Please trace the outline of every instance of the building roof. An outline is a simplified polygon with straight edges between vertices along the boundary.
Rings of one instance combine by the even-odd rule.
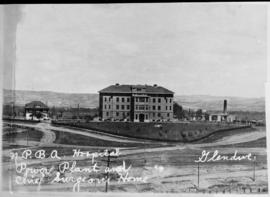
[[[161,86],[157,86],[156,84],[152,86],[148,85],[122,85],[116,84],[114,85],[108,86],[108,87],[103,89],[98,92],[101,93],[132,93],[132,89],[136,88],[137,89],[142,89],[145,91],[142,93],[155,94],[173,94],[175,93]]]
[[[29,108],[33,109],[34,108],[45,109],[49,109],[47,105],[46,105],[40,101],[33,101],[31,102],[26,104],[25,107],[25,108]]]

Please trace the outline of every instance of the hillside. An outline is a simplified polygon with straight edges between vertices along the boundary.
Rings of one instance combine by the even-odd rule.
[[[223,107],[223,101],[225,98],[228,102],[228,110],[231,111],[256,111],[261,112],[265,111],[265,99],[263,98],[255,98],[233,97],[221,97],[217,96],[201,95],[186,95],[180,96],[176,95],[175,97],[175,101],[177,102],[185,108],[198,109],[204,109],[212,111],[222,111]]]
[[[4,104],[7,104],[15,100],[16,105],[23,105],[34,100],[38,100],[44,102],[50,107],[54,106],[59,107],[76,107],[80,103],[80,107],[87,108],[93,108],[98,106],[98,94],[85,94],[63,93],[47,91],[30,91],[18,90],[14,91],[8,90],[4,90]],[[263,112],[265,108],[265,102],[264,98],[254,98],[232,97],[224,97],[204,95],[176,95],[174,100],[184,107],[184,108],[197,109],[199,108],[214,111],[221,111],[223,106],[223,100],[226,99],[228,100],[228,111],[254,111]]]
[[[77,107],[79,103],[81,108],[93,108],[98,106],[98,94],[77,94],[63,93],[47,91],[30,91],[18,90],[14,91],[8,90],[4,90],[4,104],[10,103],[10,102],[14,101],[13,97],[15,100],[16,105],[24,105],[29,102],[36,100],[41,101],[48,105],[50,107],[54,106],[57,107]]]

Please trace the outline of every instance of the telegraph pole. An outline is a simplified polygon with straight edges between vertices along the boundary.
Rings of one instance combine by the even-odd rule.
[[[27,147],[28,145],[28,134],[29,136],[28,132],[28,128],[27,131]]]
[[[255,174],[256,160],[256,156],[254,156],[253,167],[253,181],[255,181]]]
[[[198,163],[198,170],[197,181],[198,189],[199,187],[199,179],[200,177],[199,178],[200,174],[199,176],[200,172],[199,169],[200,171],[199,161]]]
[[[78,104],[77,107],[77,119],[79,119],[79,107],[80,109],[79,105],[81,104]]]
[[[108,182],[109,174],[109,170],[107,172],[106,178],[107,177],[105,188],[105,192],[109,191],[108,190]],[[108,170],[110,165],[110,153],[112,152],[108,151],[109,155],[108,153],[107,166]]]

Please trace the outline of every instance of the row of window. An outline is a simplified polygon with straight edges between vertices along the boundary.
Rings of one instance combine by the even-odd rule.
[[[137,110],[149,110],[149,106],[147,105],[136,105],[135,108]],[[130,105],[126,105],[126,108],[125,105],[116,105],[116,109],[119,110],[121,106],[121,110],[126,110],[124,109],[128,110],[130,109]],[[161,106],[157,106],[157,107],[156,109],[156,106],[152,106],[152,110],[156,110],[157,109],[157,110],[161,110]],[[166,110],[172,110],[172,106],[166,106]],[[104,105],[104,109],[107,109],[107,105]],[[111,105],[108,105],[108,109],[111,109]]]
[[[121,101],[123,102],[127,101],[125,102],[130,102],[130,98],[129,97],[127,98],[123,97],[122,96]],[[106,102],[107,101],[111,101],[111,97],[106,98],[108,97],[104,97],[104,101]],[[116,102],[119,102],[120,100],[120,98],[118,97],[116,97]]]
[[[126,117],[130,115],[129,112],[122,112],[122,115],[124,117]],[[116,112],[116,116],[119,117],[121,113],[121,112]],[[156,117],[156,113],[152,113],[153,118],[155,118]],[[162,117],[161,116],[161,114],[159,113],[157,113],[157,117]],[[135,114],[135,119],[138,119],[138,114]],[[145,114],[145,119],[148,119],[148,114]],[[106,112],[106,116],[108,117],[109,116],[109,112]],[[170,117],[170,113],[167,113],[167,117]]]
[[[125,110],[125,105],[121,105],[121,109],[124,110]],[[120,105],[116,105],[116,109],[119,110],[120,109]],[[130,105],[126,105],[126,109],[129,110],[130,109]],[[107,109],[107,105],[104,105],[104,109]],[[108,109],[111,109],[111,105],[108,105]]]
[[[149,106],[145,105],[147,106],[141,105],[136,105],[135,108],[137,110],[149,110]],[[128,106],[127,104],[125,108],[125,105],[118,105],[116,105],[116,109],[119,110],[120,108],[120,106],[121,106],[121,110],[126,110],[124,109],[129,110],[130,108],[129,104]],[[157,110],[155,109],[160,110],[161,110],[161,106],[157,106],[157,109],[156,106],[152,106],[152,110]],[[166,110],[169,110],[167,109],[171,110],[172,108],[170,105],[168,109],[168,106],[166,106]],[[107,109],[107,105],[104,105],[104,109]],[[108,109],[111,109],[111,105],[108,105]]]
[[[126,112],[122,112],[122,116],[125,117],[129,116],[130,115],[129,112],[124,113]],[[116,112],[116,116],[119,117],[120,116],[120,112]],[[106,116],[108,117],[109,116],[109,112],[106,112]]]
[[[148,102],[149,100],[149,98],[142,98],[138,97],[140,98],[136,97],[135,100],[137,102]],[[159,102],[157,103],[161,103],[161,98],[152,98],[152,102],[154,103]],[[172,98],[169,99],[165,98],[166,103],[169,103],[167,102],[172,103]]]
[[[141,105],[136,105],[135,108],[137,110],[149,110],[149,106],[145,105],[147,106]],[[161,110],[161,106],[157,106],[157,109],[156,106],[152,106],[152,110],[157,110],[155,109],[160,110]],[[172,110],[172,106],[166,106],[166,110],[169,110],[167,109]]]
[[[135,99],[136,102],[148,102],[149,100],[149,98],[137,97]],[[152,98],[152,102],[155,103],[157,101],[159,103],[161,103],[161,98]],[[122,97],[121,100],[123,102],[130,102],[130,98],[128,97],[129,98]],[[104,100],[106,103],[107,99],[109,101],[111,101],[111,97],[104,97]],[[169,99],[165,98],[167,104],[168,102],[171,103],[172,103],[172,98]],[[119,102],[120,100],[120,98],[118,97],[116,97],[116,102]]]

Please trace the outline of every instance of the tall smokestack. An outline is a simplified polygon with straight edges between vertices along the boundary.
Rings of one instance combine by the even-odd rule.
[[[224,100],[223,113],[227,113],[227,100]]]

